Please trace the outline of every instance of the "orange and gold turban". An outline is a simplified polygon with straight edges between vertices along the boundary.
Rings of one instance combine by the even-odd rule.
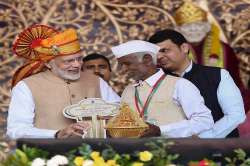
[[[201,21],[207,21],[207,15],[206,11],[205,11],[196,5],[191,2],[187,1],[185,1],[184,4],[179,7],[176,11],[174,15],[174,18],[177,24],[177,25],[181,25],[185,24],[190,23]]]
[[[80,52],[80,44],[78,39],[76,30],[72,29],[65,30],[64,32],[59,32],[51,27],[43,25],[34,25],[24,30],[24,31],[19,34],[17,39],[14,43],[13,50],[17,56],[25,58],[28,62],[23,66],[18,69],[15,73],[12,80],[12,87],[16,85],[18,81],[19,81],[33,74],[36,74],[44,69],[46,63],[56,57],[61,56],[71,55]]]

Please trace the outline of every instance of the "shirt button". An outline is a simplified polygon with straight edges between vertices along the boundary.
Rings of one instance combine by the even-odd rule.
[[[75,95],[73,94],[70,96],[73,98],[75,98]]]

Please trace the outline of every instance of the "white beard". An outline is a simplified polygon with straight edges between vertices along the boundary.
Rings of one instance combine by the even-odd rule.
[[[80,68],[78,72],[79,73],[70,73],[67,71],[65,71],[59,68],[55,63],[51,63],[52,69],[51,69],[53,73],[54,73],[63,79],[68,80],[75,81],[73,80],[78,80],[80,77]]]
[[[210,23],[206,22],[197,22],[195,23],[185,24],[177,28],[178,31],[183,34],[187,41],[191,43],[197,43],[202,41],[206,36],[209,31],[210,31],[211,27]]]
[[[188,33],[183,34],[187,41],[191,43],[196,43],[200,42],[206,37],[207,33],[203,32],[198,33],[200,32],[190,32]]]
[[[78,80],[80,77],[80,69],[79,72],[77,74],[73,74],[66,71],[60,70],[62,69],[57,68],[57,74],[61,77],[66,80],[73,80],[71,81]]]

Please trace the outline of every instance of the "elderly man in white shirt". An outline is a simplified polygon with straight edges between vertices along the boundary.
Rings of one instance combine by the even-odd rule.
[[[133,40],[114,47],[112,47],[112,52],[118,59],[118,61],[122,68],[127,71],[129,76],[135,79],[139,83],[127,86],[122,94],[121,101],[128,104],[132,110],[136,112],[148,123],[150,127],[143,135],[143,137],[152,136],[162,136],[171,138],[196,136],[205,131],[211,129],[214,123],[212,118],[211,111],[204,105],[204,101],[199,91],[192,83],[185,79],[168,75],[165,74],[162,70],[157,68],[156,63],[156,55],[161,47],[144,41],[137,40]]]
[[[42,25],[34,25],[25,30],[19,35],[17,40],[14,44],[14,49],[17,55],[25,58],[29,61],[17,71],[13,78],[13,85],[11,100],[8,111],[7,130],[7,134],[11,139],[24,138],[68,138],[74,136],[82,136],[92,124],[86,121],[77,123],[64,117],[62,112],[64,107],[76,103],[85,98],[101,98],[109,102],[119,102],[120,98],[108,85],[104,80],[88,72],[81,72],[82,58],[79,41],[77,37],[77,32],[73,29],[69,29],[63,32],[58,32],[50,27]]]

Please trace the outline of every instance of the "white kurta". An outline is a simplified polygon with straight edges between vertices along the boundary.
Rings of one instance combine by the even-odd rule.
[[[218,87],[217,92],[217,94],[218,102],[224,115],[221,119],[217,121],[213,127],[211,129],[201,133],[199,136],[203,138],[224,138],[242,123],[246,119],[243,100],[239,89],[235,83],[227,70],[223,69],[221,69],[221,80]],[[192,61],[191,64],[190,64],[182,75],[182,76],[186,73],[192,70]]]
[[[210,129],[213,125],[213,119],[210,110],[205,106],[203,97],[200,94],[200,92],[196,86],[189,81],[181,77],[176,83],[174,88],[174,92],[172,96],[173,102],[182,108],[187,119],[177,122],[159,126],[161,131],[162,136],[174,138],[179,137],[186,137],[194,135],[198,135],[200,133]],[[144,81],[140,82],[140,84],[147,84],[152,87],[156,82],[160,78],[164,72],[160,69],[158,72],[148,78]],[[130,99],[133,100],[134,96]],[[139,86],[136,83],[135,86]],[[163,92],[157,92],[160,93],[165,93]]]
[[[9,106],[7,124],[7,134],[10,138],[14,139],[21,138],[54,138],[54,134],[55,134],[57,130],[53,130],[41,129],[34,127],[35,107],[35,105],[32,94],[29,88],[25,82],[24,81],[20,81],[12,90],[11,95],[12,95],[10,104]],[[102,99],[106,101],[107,102],[119,103],[120,102],[120,98],[104,80],[100,78],[100,90]]]

